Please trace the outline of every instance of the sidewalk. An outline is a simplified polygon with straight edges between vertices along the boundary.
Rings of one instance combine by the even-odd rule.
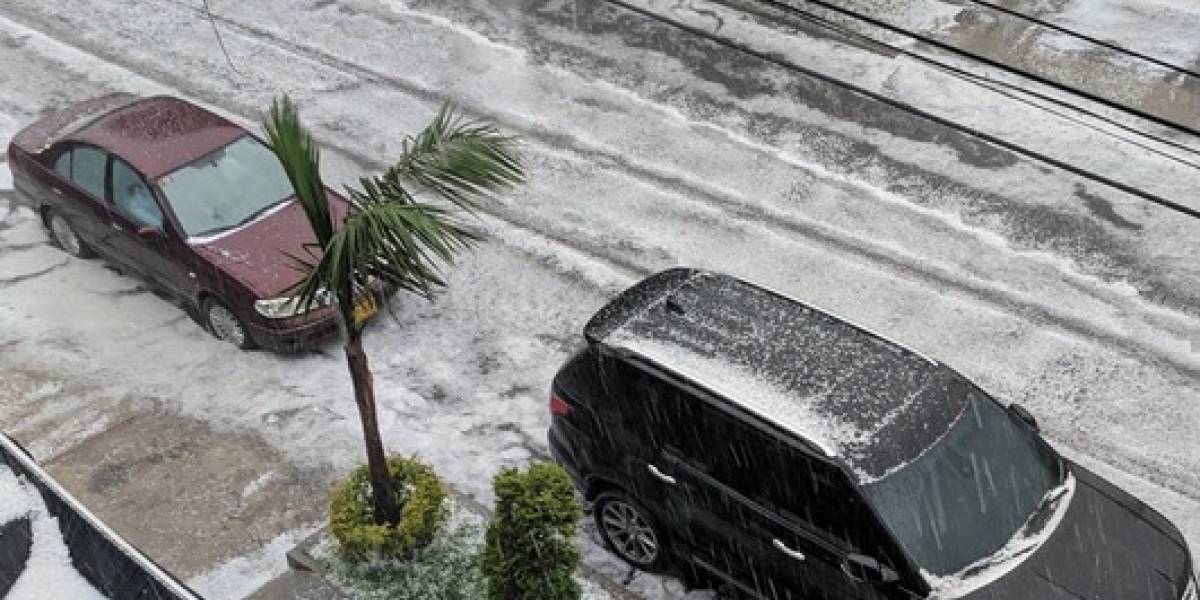
[[[345,598],[338,589],[331,585],[320,575],[304,571],[290,570],[245,598],[247,600],[344,600]]]

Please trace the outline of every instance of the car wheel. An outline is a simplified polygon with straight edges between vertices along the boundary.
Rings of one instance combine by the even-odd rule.
[[[78,235],[71,224],[64,216],[52,211],[49,216],[48,225],[51,233],[56,244],[70,255],[79,258],[88,258],[94,256],[92,249]]]
[[[662,572],[668,569],[669,560],[662,531],[646,509],[627,495],[619,492],[604,492],[595,500],[593,515],[598,529],[605,544],[611,552],[638,569],[650,572]]]
[[[243,350],[252,348],[253,344],[246,328],[238,317],[224,304],[213,299],[209,299],[204,302],[203,311],[206,326],[213,335],[220,340],[228,342]]]

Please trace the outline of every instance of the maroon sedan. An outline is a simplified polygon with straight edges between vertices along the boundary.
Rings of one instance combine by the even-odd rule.
[[[302,349],[337,331],[331,309],[326,305],[300,311],[288,293],[302,277],[287,255],[303,256],[315,237],[276,157],[260,139],[229,121],[189,102],[171,97],[140,98],[129,94],[114,94],[83,102],[50,114],[16,134],[8,149],[17,199],[37,211],[55,242],[71,255],[84,258],[97,253],[189,306],[214,335],[245,349],[257,345],[283,351]],[[359,299],[354,318],[364,320],[378,312],[374,294]],[[345,199],[327,189],[338,221],[349,209]]]

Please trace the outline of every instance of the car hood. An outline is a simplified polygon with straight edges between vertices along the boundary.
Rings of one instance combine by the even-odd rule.
[[[284,295],[303,278],[303,274],[289,255],[303,258],[307,260],[319,258],[322,252],[305,247],[317,241],[300,203],[293,197],[252,222],[214,237],[189,242],[199,255],[213,266],[238,281],[259,298],[270,298]],[[346,214],[348,206],[345,200],[328,191],[335,224],[340,223]]]
[[[1184,540],[1177,529],[1164,517],[1137,499],[1082,467],[1072,464],[1071,469],[1077,480],[1075,494],[1059,526],[1035,553],[1002,578],[970,595],[969,600],[1179,600],[1192,569]]]

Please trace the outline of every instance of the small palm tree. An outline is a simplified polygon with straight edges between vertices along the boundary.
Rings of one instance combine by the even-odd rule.
[[[296,106],[286,95],[274,101],[264,125],[270,146],[280,160],[318,240],[308,250],[306,257],[291,257],[306,274],[295,290],[299,307],[311,307],[327,298],[332,306],[346,357],[364,433],[375,521],[379,524],[400,522],[400,513],[379,432],[372,376],[362,345],[362,325],[352,317],[355,300],[380,285],[429,297],[445,284],[439,269],[481,239],[461,217],[463,208],[469,213],[479,202],[524,180],[524,170],[515,151],[515,139],[501,134],[492,124],[464,119],[448,102],[420,134],[404,139],[398,160],[381,175],[361,178],[358,187],[346,187],[351,208],[339,224],[335,220],[319,171],[319,150],[300,120]],[[416,199],[417,191],[431,192],[450,204],[434,204]]]

